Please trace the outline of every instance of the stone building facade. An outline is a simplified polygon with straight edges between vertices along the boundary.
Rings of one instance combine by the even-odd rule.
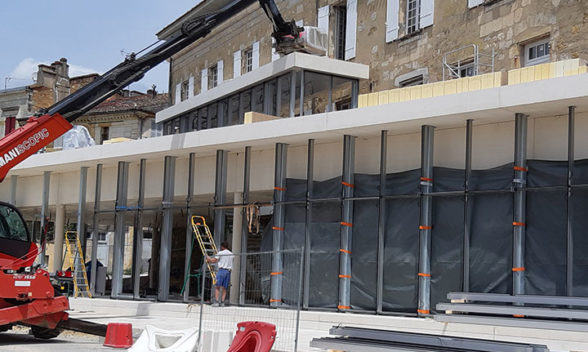
[[[360,82],[360,93],[376,92],[413,84],[431,83],[444,80],[443,63],[445,56],[448,65],[460,64],[459,76],[511,70],[536,63],[577,58],[588,60],[588,23],[588,5],[585,1],[563,0],[375,0],[364,1],[302,0],[278,0],[277,4],[286,20],[293,19],[300,24],[319,27],[328,32],[328,56],[369,65],[371,79]],[[232,78],[273,61],[278,57],[272,50],[271,23],[256,3],[231,20],[215,29],[206,37],[171,58],[170,90],[173,102],[179,102]],[[174,30],[175,21],[158,34],[162,40]],[[446,66],[445,80],[451,76]]]

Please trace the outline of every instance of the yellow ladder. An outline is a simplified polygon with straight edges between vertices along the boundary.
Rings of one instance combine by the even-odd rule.
[[[66,231],[65,236],[65,240],[67,251],[65,256],[69,256],[70,267],[73,272],[74,292],[74,297],[82,296],[85,294],[87,297],[92,298],[87,278],[84,256],[83,254],[79,237],[76,231]]]
[[[215,256],[218,252],[217,248],[215,244],[214,239],[204,217],[202,216],[192,216],[191,221],[192,226],[194,235],[198,242],[204,258],[211,257]],[[213,285],[217,284],[216,283],[216,273],[211,263],[206,262],[213,281]]]

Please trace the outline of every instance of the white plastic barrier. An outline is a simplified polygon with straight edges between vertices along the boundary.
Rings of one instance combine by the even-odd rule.
[[[170,331],[158,328],[147,324],[144,331],[133,345],[128,351],[133,352],[193,352],[197,351],[198,335],[198,328],[193,328]]]

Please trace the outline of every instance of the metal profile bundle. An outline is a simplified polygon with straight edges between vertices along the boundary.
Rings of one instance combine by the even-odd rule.
[[[172,242],[173,218],[173,202],[175,179],[175,167],[176,157],[166,155],[164,165],[164,181],[163,188],[162,211],[163,216],[161,228],[160,256],[159,267],[159,274],[158,295],[157,299],[160,301],[166,301],[169,297],[170,276],[171,266]]]
[[[351,309],[350,299],[351,283],[351,257],[353,226],[353,200],[349,198],[353,198],[354,180],[355,142],[355,137],[345,134],[343,146],[344,150],[343,157],[342,198],[342,208],[339,257],[339,300],[338,309],[343,311]]]
[[[116,193],[115,218],[115,228],[113,250],[112,273],[112,283],[111,298],[116,298],[122,293],[123,279],[123,270],[124,250],[126,229],[125,228],[125,216],[127,209],[128,187],[129,163],[121,161],[118,164],[117,190]]]
[[[146,159],[141,159],[139,169],[139,184],[137,206],[134,219],[133,238],[132,272],[133,292],[133,299],[140,299],[140,279],[142,263],[143,241],[143,212],[145,188],[145,179]]]
[[[271,283],[271,292],[270,305],[273,307],[281,306],[282,302],[283,262],[282,254],[283,244],[283,240],[285,229],[285,203],[286,185],[287,145],[282,143],[277,143],[275,153],[275,175],[274,198],[274,211],[272,232],[273,236],[273,251],[272,260]]]
[[[543,345],[507,342],[503,341],[489,340],[438,335],[362,328],[342,326],[330,328],[329,334],[339,337],[329,338],[316,338],[311,341],[310,346],[318,348],[340,350],[351,352],[417,351],[448,351],[505,352],[545,352],[549,351],[547,347]]]

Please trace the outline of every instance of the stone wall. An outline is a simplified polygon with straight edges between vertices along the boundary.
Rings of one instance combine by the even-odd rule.
[[[370,79],[361,82],[360,93],[374,92],[393,88],[397,86],[399,76],[418,70],[425,75],[425,81],[433,82],[442,80],[442,59],[446,52],[467,45],[476,44],[484,54],[495,50],[495,72],[521,67],[522,47],[533,40],[549,37],[551,46],[551,61],[575,58],[588,59],[588,5],[586,1],[568,0],[488,0],[482,5],[468,10],[468,0],[435,0],[434,24],[411,35],[406,35],[406,0],[400,0],[399,23],[399,38],[389,43],[385,41],[386,11],[387,0],[358,1],[356,56],[352,61],[370,65]],[[254,41],[260,41],[260,66],[271,61],[271,25],[259,5],[255,4],[216,29],[209,35],[173,57],[171,73],[172,101],[175,101],[175,86],[194,76],[194,94],[199,94],[201,69],[210,67],[220,60],[224,61],[224,79],[231,79],[233,75],[233,52],[250,47]],[[285,19],[303,20],[305,25],[317,25],[317,8],[327,5],[345,4],[345,1],[325,0],[277,0],[277,4]],[[329,26],[329,56],[334,57],[335,17],[331,7]],[[468,53],[464,53],[462,59],[467,59]]]

